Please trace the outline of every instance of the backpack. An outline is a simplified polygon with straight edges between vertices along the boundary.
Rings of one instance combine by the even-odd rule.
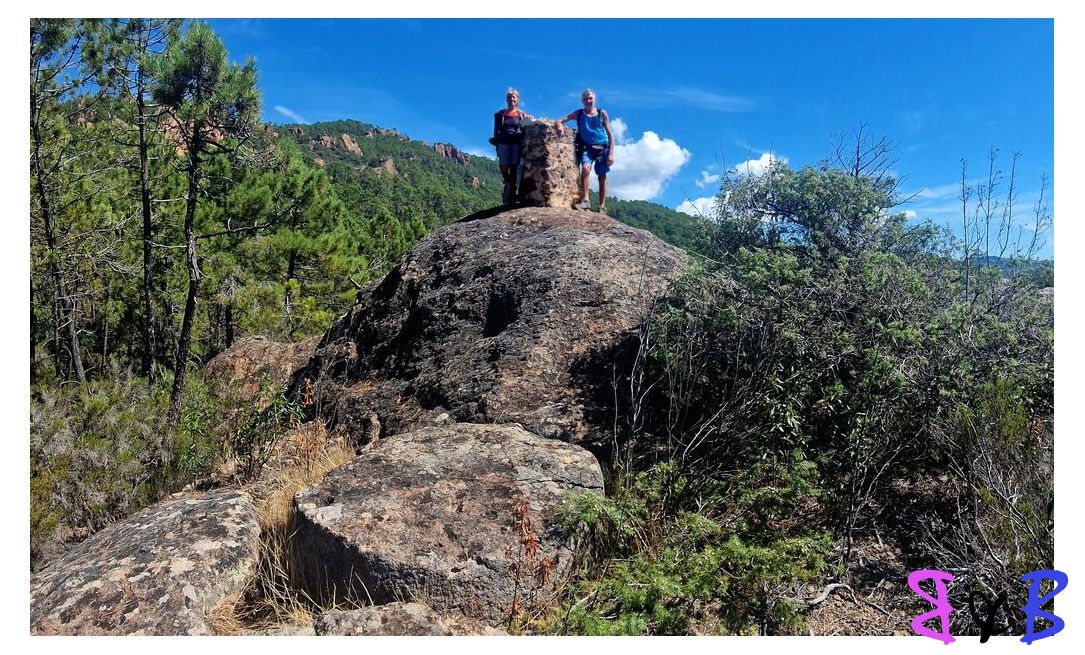
[[[581,139],[580,129],[578,129],[576,134],[575,143],[575,163],[578,167],[580,164],[581,158],[587,146]],[[578,109],[577,117],[579,126],[579,118],[584,115],[584,109]],[[597,108],[597,112],[605,118],[605,111],[601,108]],[[606,118],[608,124],[610,119]]]

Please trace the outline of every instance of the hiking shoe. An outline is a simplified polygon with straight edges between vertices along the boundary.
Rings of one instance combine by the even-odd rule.
[[[597,211],[598,213],[606,215],[607,213],[606,207],[605,204],[599,206]]]
[[[574,205],[573,209],[580,210],[584,210],[591,211],[591,205],[589,200],[582,200]]]

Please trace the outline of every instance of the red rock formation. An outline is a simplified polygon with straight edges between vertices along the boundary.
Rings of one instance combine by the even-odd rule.
[[[345,133],[340,135],[340,141],[346,150],[351,153],[358,156],[362,156],[362,151],[358,145],[354,142],[348,134]]]

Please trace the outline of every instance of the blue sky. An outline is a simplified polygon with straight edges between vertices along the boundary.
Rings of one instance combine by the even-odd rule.
[[[960,223],[960,158],[968,159],[970,183],[985,175],[989,149],[999,148],[998,167],[1008,174],[1012,151],[1021,151],[1017,167],[1018,200],[1014,215],[1030,220],[1044,173],[1053,182],[1054,53],[1052,20],[684,19],[520,19],[210,19],[236,61],[256,57],[268,122],[310,122],[351,118],[401,130],[416,139],[452,143],[470,152],[487,155],[492,112],[502,106],[505,87],[520,89],[523,109],[537,116],[556,117],[579,107],[579,91],[591,87],[622,133],[609,187],[620,197],[650,200],[689,212],[704,206],[719,188],[719,176],[749,160],[763,164],[774,156],[795,167],[815,163],[829,154],[832,135],[853,129],[861,120],[897,143],[895,172],[904,177],[902,191],[916,198],[901,209],[955,227]],[[1051,257],[1053,241],[1049,234],[1042,255]]]

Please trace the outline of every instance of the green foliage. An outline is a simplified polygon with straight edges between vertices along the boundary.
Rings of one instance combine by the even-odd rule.
[[[710,241],[712,234],[709,224],[704,219],[687,215],[655,203],[643,201],[628,201],[609,198],[607,202],[607,215],[633,227],[646,230],[663,240],[686,250],[708,256],[711,251]]]
[[[304,413],[299,400],[287,396],[285,386],[271,384],[265,379],[262,384],[260,397],[253,402],[246,404],[232,419],[233,426],[227,446],[227,454],[237,460],[241,478],[245,480],[255,479],[271,454],[275,446],[288,429],[297,427],[303,421]]]
[[[828,535],[804,520],[819,493],[816,469],[810,462],[792,461],[771,465],[764,460],[741,475],[695,496],[688,494],[688,482],[670,461],[620,480],[615,498],[601,499],[590,495],[568,497],[562,517],[563,525],[577,533],[597,564],[583,566],[561,616],[555,617],[547,628],[551,632],[606,635],[683,634],[708,631],[730,634],[776,634],[796,632],[802,625],[795,590],[804,582],[816,580],[825,569],[829,543]]]
[[[733,181],[713,239],[715,263],[686,271],[641,334],[641,352],[630,380],[626,441],[615,459],[642,472],[620,474],[608,500],[578,499],[570,503],[566,521],[583,535],[587,564],[555,631],[652,634],[712,630],[779,634],[800,629],[799,588],[829,572],[847,577],[856,540],[880,527],[883,534],[898,534],[912,568],[954,566],[966,588],[998,589],[1022,568],[1051,562],[1050,420],[1052,415],[1053,336],[1050,304],[1023,275],[1006,280],[993,266],[981,269],[966,292],[963,265],[948,256],[936,230],[907,228],[892,212],[892,181],[868,179],[826,166],[794,172],[779,164],[763,176]],[[900,500],[889,481],[906,488],[939,489],[915,503]],[[972,508],[955,520],[939,520],[946,508]],[[931,533],[915,533],[914,525],[933,525]]]
[[[145,380],[118,370],[111,379],[59,387],[40,385],[32,389],[30,412],[31,518],[32,564],[55,553],[62,543],[93,532],[152,503],[191,482],[207,477],[221,459],[221,449],[216,432],[233,400],[213,395],[197,378],[189,381],[185,392],[189,400],[176,431],[167,430],[165,418],[169,391],[168,384],[149,385]]]

